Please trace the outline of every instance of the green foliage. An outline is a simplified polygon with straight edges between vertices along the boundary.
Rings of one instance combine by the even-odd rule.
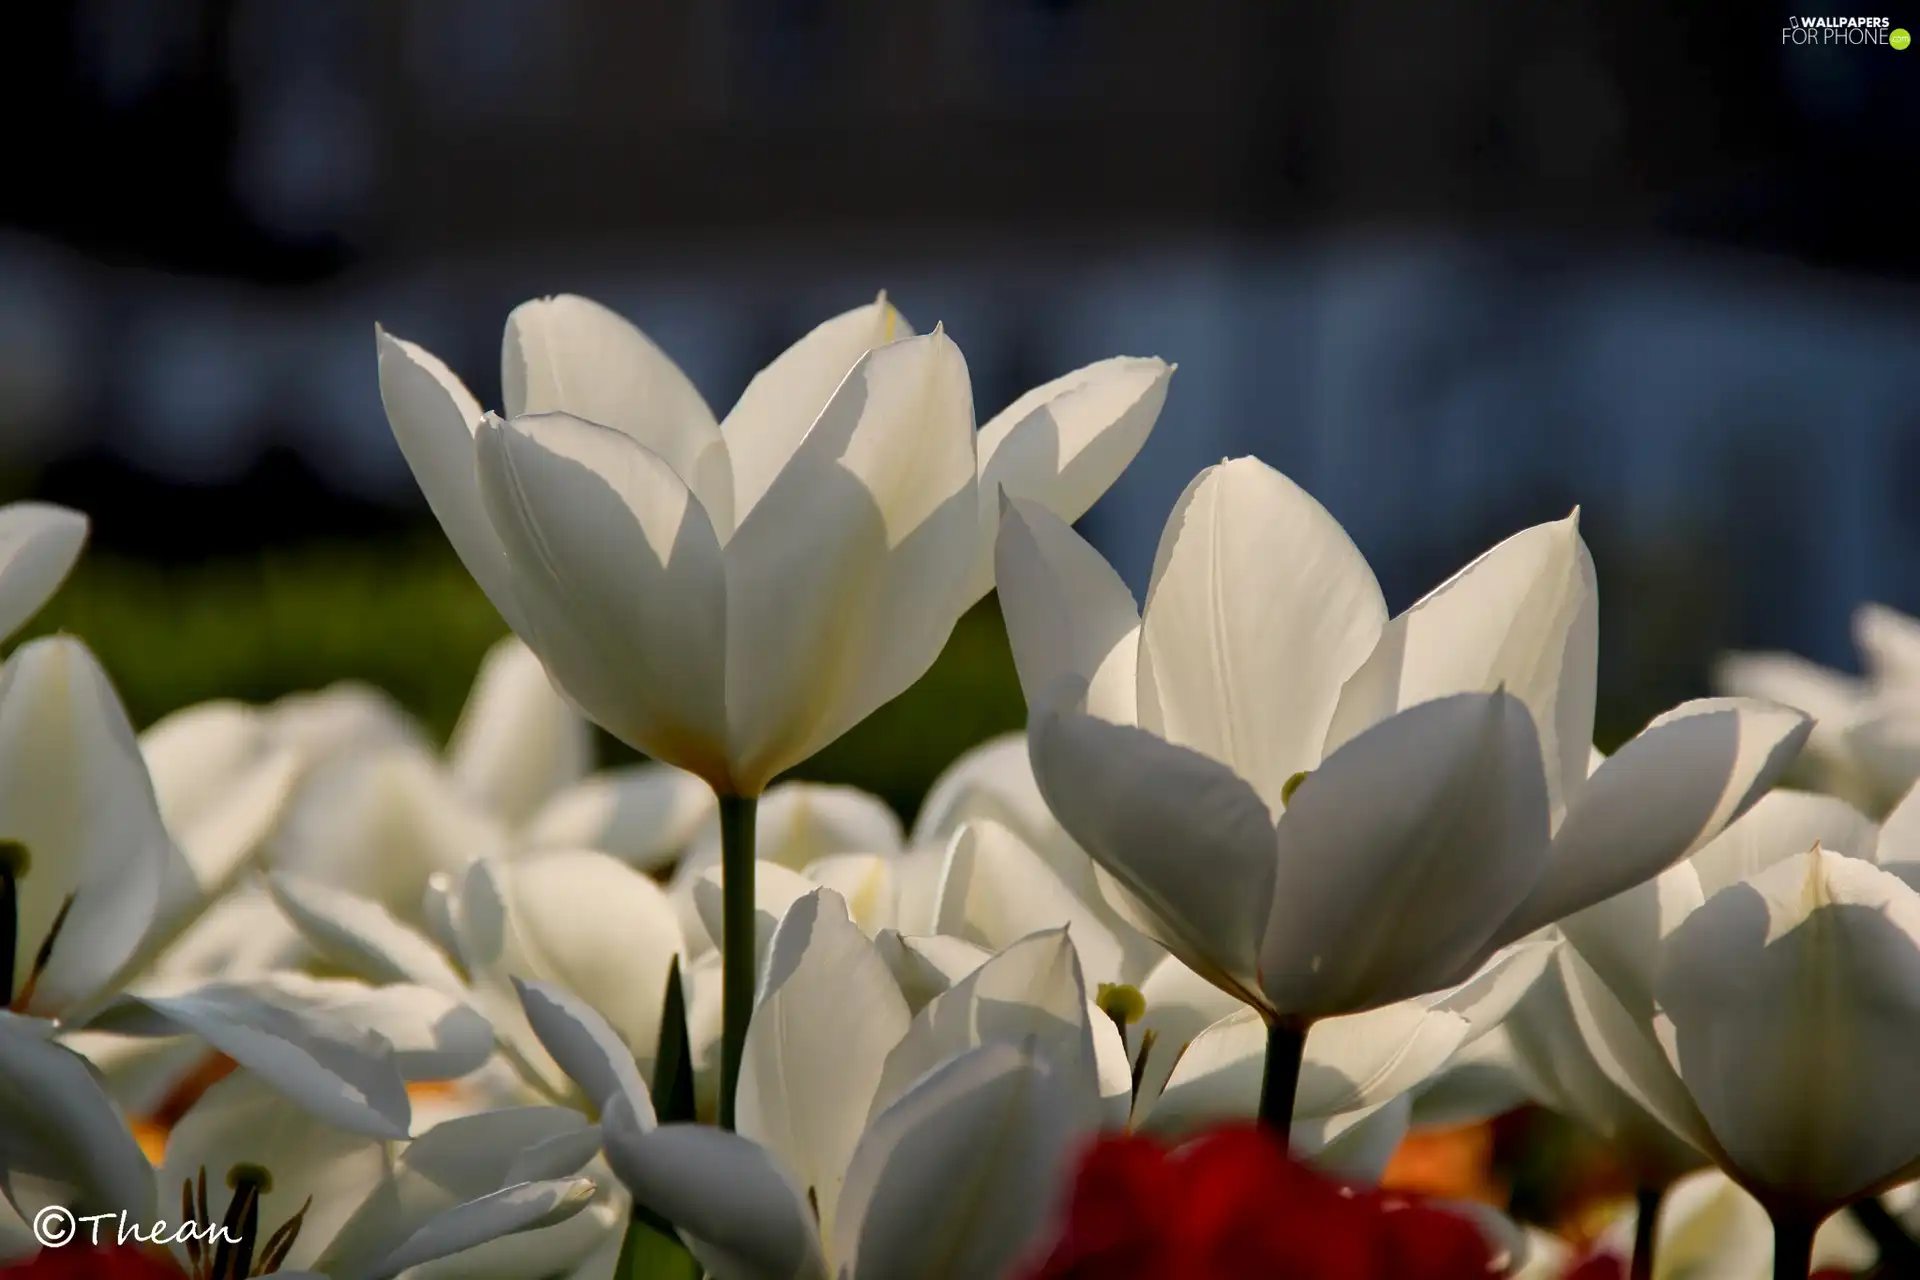
[[[90,553],[27,634],[67,631],[88,642],[111,675],[138,726],[180,707],[221,696],[259,702],[344,679],[364,680],[389,692],[443,741],[454,725],[482,656],[506,628],[444,542],[437,539],[387,546],[326,546],[181,567],[161,567]],[[862,785],[910,814],[932,778],[966,747],[1024,724],[1024,708],[997,608],[990,600],[963,617],[935,667],[917,685],[797,771],[797,776]],[[603,763],[633,759],[632,751],[602,736]]]

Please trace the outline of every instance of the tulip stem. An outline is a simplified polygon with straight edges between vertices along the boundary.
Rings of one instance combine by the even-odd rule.
[[[1659,1214],[1664,1197],[1664,1188],[1642,1187],[1636,1191],[1636,1226],[1628,1280],[1652,1280],[1657,1239],[1656,1229]]]
[[[1261,1124],[1273,1130],[1284,1140],[1289,1139],[1294,1105],[1304,1053],[1308,1024],[1302,1020],[1275,1018],[1268,1023],[1268,1038],[1258,1115]]]
[[[718,796],[722,848],[723,936],[719,941],[722,949],[722,1048],[718,1122],[725,1129],[734,1129],[737,1085],[755,994],[755,827],[757,796]]]
[[[1818,1222],[1800,1216],[1790,1217],[1776,1214],[1773,1218],[1774,1234],[1774,1251],[1773,1274],[1774,1280],[1807,1280],[1811,1272],[1812,1250]]]

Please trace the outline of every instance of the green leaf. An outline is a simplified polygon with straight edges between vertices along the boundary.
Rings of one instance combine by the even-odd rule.
[[[702,1269],[668,1225],[656,1215],[636,1204],[627,1232],[615,1274],[615,1280],[701,1280]]]
[[[691,1122],[696,1119],[693,1068],[684,994],[678,957],[671,964],[667,980],[654,1078],[650,1085],[658,1123]]]

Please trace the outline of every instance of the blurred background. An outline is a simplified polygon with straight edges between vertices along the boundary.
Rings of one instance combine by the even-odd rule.
[[[0,187],[0,498],[41,496],[91,513],[93,550],[40,626],[76,629],[100,650],[139,720],[220,692],[257,699],[351,675],[377,680],[444,732],[498,622],[447,551],[389,435],[376,393],[373,323],[426,343],[497,404],[499,329],[518,300],[564,290],[594,295],[639,321],[723,410],[758,367],[815,322],[886,289],[918,327],[943,320],[969,356],[982,420],[1026,387],[1106,354],[1160,355],[1180,364],[1158,433],[1084,527],[1139,590],[1166,511],[1199,466],[1250,451],[1291,473],[1346,523],[1400,608],[1500,536],[1579,504],[1604,587],[1602,745],[1704,686],[1707,660],[1722,646],[1784,647],[1848,667],[1848,611],[1867,598],[1920,608],[1920,188],[1908,175],[1920,129],[1920,49],[1785,44],[1785,5],[1666,0],[1353,0],[1334,9],[1279,0],[379,0],[46,0],[7,12],[9,173]],[[912,808],[927,778],[969,741],[1020,724],[1022,710],[991,605],[969,619],[930,682],[813,765]]]
[[[1789,648],[1849,668],[1848,612],[1868,598],[1920,609],[1920,406],[1920,49],[1783,44],[1789,14],[1855,13],[1811,0],[1470,0],[1180,0],[37,0],[3,16],[8,165],[0,190],[0,499],[44,497],[90,513],[93,548],[37,628],[76,630],[100,652],[139,722],[215,694],[261,699],[351,676],[376,681],[445,733],[500,622],[448,552],[388,433],[375,382],[375,321],[445,356],[487,404],[497,404],[500,325],[517,301],[563,290],[593,295],[640,322],[723,411],[757,368],[817,321],[886,290],[919,328],[943,320],[969,357],[982,420],[1030,385],[1107,354],[1159,355],[1180,364],[1160,427],[1138,462],[1083,526],[1139,591],[1172,501],[1201,465],[1251,452],[1289,472],[1346,523],[1399,609],[1501,536],[1579,505],[1603,584],[1602,745],[1705,686],[1709,658],[1725,646]],[[932,676],[808,768],[876,789],[905,811],[957,751],[1024,718],[992,601],[967,618]],[[1498,1201],[1516,1178],[1525,1211],[1551,1214],[1539,1151],[1499,1133],[1475,1166]],[[1872,14],[1920,31],[1920,5]]]

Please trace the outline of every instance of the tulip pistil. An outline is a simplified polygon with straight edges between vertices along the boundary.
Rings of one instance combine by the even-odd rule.
[[[24,844],[16,840],[0,840],[0,1003],[0,1007],[22,1014],[31,1003],[40,978],[50,961],[55,944],[68,918],[74,902],[74,894],[70,893],[64,899],[45,936],[37,948],[25,979],[15,992],[17,950],[20,938],[21,910],[20,884],[31,867],[30,853]]]
[[[259,1240],[260,1197],[272,1191],[273,1180],[269,1171],[260,1165],[243,1162],[231,1167],[225,1180],[233,1193],[220,1226],[204,1240],[188,1235],[185,1240],[192,1280],[247,1280],[281,1271],[312,1203],[310,1195],[298,1211],[268,1236],[263,1245]],[[182,1195],[183,1217],[204,1227],[211,1221],[207,1200],[207,1175],[203,1166],[196,1177],[183,1183]]]

